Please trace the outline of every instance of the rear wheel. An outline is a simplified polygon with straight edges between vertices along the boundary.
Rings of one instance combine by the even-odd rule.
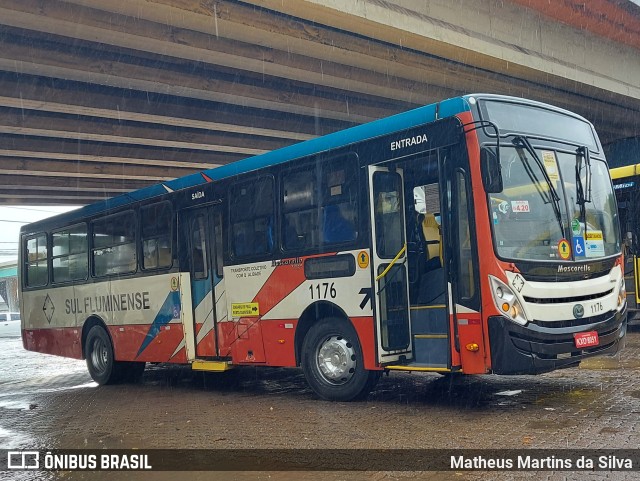
[[[342,319],[333,317],[324,319],[313,325],[305,337],[302,348],[302,366],[307,382],[316,394],[322,398],[334,401],[346,401],[364,398],[376,384],[380,376],[380,371],[369,371],[364,368],[362,352],[357,335],[352,326]]]
[[[85,343],[85,356],[88,370],[93,380],[100,385],[113,384],[119,381],[122,373],[120,365],[115,361],[113,347],[109,336],[103,327],[96,325],[89,330]]]

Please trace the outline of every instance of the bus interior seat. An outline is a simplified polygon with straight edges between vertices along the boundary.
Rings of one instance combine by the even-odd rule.
[[[418,292],[417,304],[421,305],[438,304],[444,304],[446,301],[446,286],[443,267],[439,267],[426,273],[421,276],[420,284]]]
[[[353,223],[344,217],[340,210],[340,206],[336,204],[325,206],[323,210],[323,238],[325,243],[336,243],[354,240],[356,237],[356,232]]]
[[[427,257],[427,270],[438,268],[443,266],[442,257],[442,252],[441,231],[439,226],[433,213],[426,213],[422,221],[422,232],[425,240]]]
[[[299,233],[295,223],[291,220],[285,217],[284,238],[284,247],[287,249],[296,249],[301,248],[305,246],[305,238],[304,234]]]

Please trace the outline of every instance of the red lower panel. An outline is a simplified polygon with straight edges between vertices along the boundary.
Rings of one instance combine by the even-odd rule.
[[[466,313],[462,314],[458,314],[458,335],[460,347],[460,353],[462,369],[465,374],[485,374],[488,370],[485,361],[485,350],[482,325],[481,317],[479,313],[475,313],[469,314]],[[477,350],[468,349],[467,346],[477,346]]]
[[[109,330],[114,346],[115,356],[116,360],[127,361],[166,362],[186,362],[186,356],[172,356],[179,345],[183,342],[184,338],[183,330],[181,324],[170,324],[161,327],[159,332],[143,351],[137,354],[146,337],[150,327],[149,325],[141,325],[109,326]],[[184,353],[184,347],[180,350]]]
[[[81,342],[81,329],[77,328],[54,328],[50,329],[23,330],[23,345],[26,350],[78,359],[82,359],[83,357]]]
[[[351,319],[358,335],[360,344],[363,352],[364,364],[365,369],[372,370],[379,370],[381,368],[376,359],[376,340],[373,317],[355,317]]]
[[[297,320],[270,320],[266,321],[262,320],[262,326],[263,342],[266,355],[266,365],[273,366],[296,367],[295,350],[295,331],[297,324]]]
[[[211,331],[205,334],[204,338],[201,339],[196,348],[196,357],[212,357],[216,356],[215,342],[213,329]],[[203,323],[196,323],[196,339],[197,339],[201,329],[202,329]]]

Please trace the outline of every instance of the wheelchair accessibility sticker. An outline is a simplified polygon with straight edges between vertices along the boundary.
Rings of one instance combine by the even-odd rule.
[[[575,236],[573,239],[574,243],[574,253],[576,257],[585,257],[586,255],[586,250],[585,241],[583,237],[579,236]]]

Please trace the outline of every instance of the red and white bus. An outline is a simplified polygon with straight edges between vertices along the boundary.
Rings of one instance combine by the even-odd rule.
[[[533,101],[493,95],[469,95],[448,100],[120,196],[23,227],[21,232],[20,275],[23,343],[26,349],[86,360],[93,379],[102,385],[140,376],[146,362],[188,363],[196,370],[220,370],[249,365],[301,367],[312,390],[324,399],[349,400],[365,396],[385,369],[458,373],[534,374],[574,365],[592,355],[617,353],[626,334],[626,302],[616,201],[602,147],[591,123],[573,113]]]

